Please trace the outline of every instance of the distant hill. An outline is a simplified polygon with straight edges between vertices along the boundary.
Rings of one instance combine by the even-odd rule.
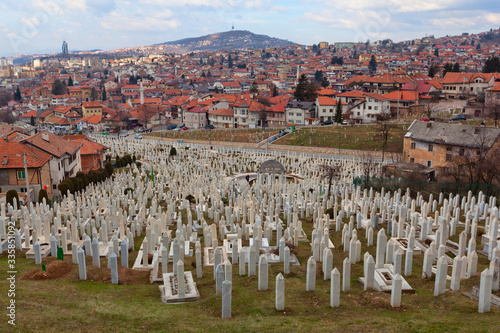
[[[264,49],[268,47],[284,47],[297,44],[286,40],[270,37],[266,35],[261,35],[255,34],[249,31],[241,30],[233,30],[225,32],[216,33],[199,37],[189,38],[152,45],[155,46],[171,46],[168,51],[175,52],[208,51],[212,51],[230,49]]]

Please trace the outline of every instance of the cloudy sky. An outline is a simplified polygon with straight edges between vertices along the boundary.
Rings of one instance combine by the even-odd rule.
[[[500,1],[495,0],[288,0],[106,0],[1,0],[0,5],[0,56],[9,56],[21,53],[53,52],[60,51],[63,39],[68,42],[70,50],[111,49],[122,47],[147,45],[230,30],[233,22],[237,30],[246,30],[309,45],[321,41],[362,41],[389,38],[398,41],[434,34],[436,37],[455,34],[480,32],[500,27]]]

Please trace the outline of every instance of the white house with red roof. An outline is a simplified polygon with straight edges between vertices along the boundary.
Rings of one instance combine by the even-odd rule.
[[[189,128],[197,129],[206,127],[207,121],[207,114],[206,110],[197,105],[190,107],[185,110],[182,115],[182,120],[185,125]]]
[[[323,96],[318,96],[316,100],[316,114],[315,118],[319,118],[321,123],[322,122],[329,120],[333,121],[335,117],[335,111],[337,106],[338,100],[329,97]],[[342,113],[344,113],[346,105],[348,104],[340,102],[342,106]]]

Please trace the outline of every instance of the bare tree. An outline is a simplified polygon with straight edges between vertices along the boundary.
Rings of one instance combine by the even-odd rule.
[[[458,147],[458,154],[455,153],[451,158],[451,164],[446,173],[447,175],[452,177],[457,182],[463,182],[483,184],[491,184],[500,182],[500,148],[495,148],[491,149],[492,144],[491,139],[487,134],[488,129],[484,127],[477,127],[474,134],[469,134],[475,143],[473,147]]]
[[[490,117],[495,120],[493,121],[495,122],[494,124],[495,128],[497,128],[498,122],[500,119],[500,103],[498,102],[496,102],[491,106],[490,111]]]
[[[390,114],[388,113],[385,113],[378,115],[377,119],[378,125],[376,126],[376,130],[381,132],[382,137],[383,141],[382,146],[382,163],[384,162],[386,147],[387,149],[387,144],[389,135],[391,130],[397,127],[395,124],[390,123]]]
[[[16,121],[16,117],[13,115],[12,111],[4,111],[0,112],[0,122],[4,122],[8,124],[12,124]]]
[[[432,114],[435,110],[440,100],[440,92],[436,91],[428,93],[431,97],[427,102],[425,105],[425,113],[428,118],[431,118]]]
[[[267,123],[267,117],[268,115],[265,109],[264,109],[257,111],[257,117],[261,124],[262,128],[266,127]]]
[[[374,155],[372,152],[371,152],[366,151],[361,154],[361,159],[360,163],[362,174],[363,175],[365,179],[365,183],[368,185],[370,183],[370,179],[377,171]]]
[[[335,179],[339,178],[342,170],[342,168],[340,164],[331,164],[333,165],[326,164],[322,164],[320,165],[319,166],[319,170],[321,174],[321,176],[320,176],[322,180],[326,179],[328,181],[327,196],[329,196],[331,187],[334,179]]]

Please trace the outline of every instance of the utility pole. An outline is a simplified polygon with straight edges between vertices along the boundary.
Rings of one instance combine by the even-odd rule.
[[[29,185],[29,180],[27,164],[26,153],[21,154],[17,154],[16,156],[23,156],[24,166],[25,171],[26,189],[27,197],[27,201],[30,200]]]
[[[400,92],[398,89],[398,95],[397,110],[397,118],[399,121],[400,117]]]
[[[339,156],[341,153],[341,134],[342,133],[338,132],[339,138]]]

